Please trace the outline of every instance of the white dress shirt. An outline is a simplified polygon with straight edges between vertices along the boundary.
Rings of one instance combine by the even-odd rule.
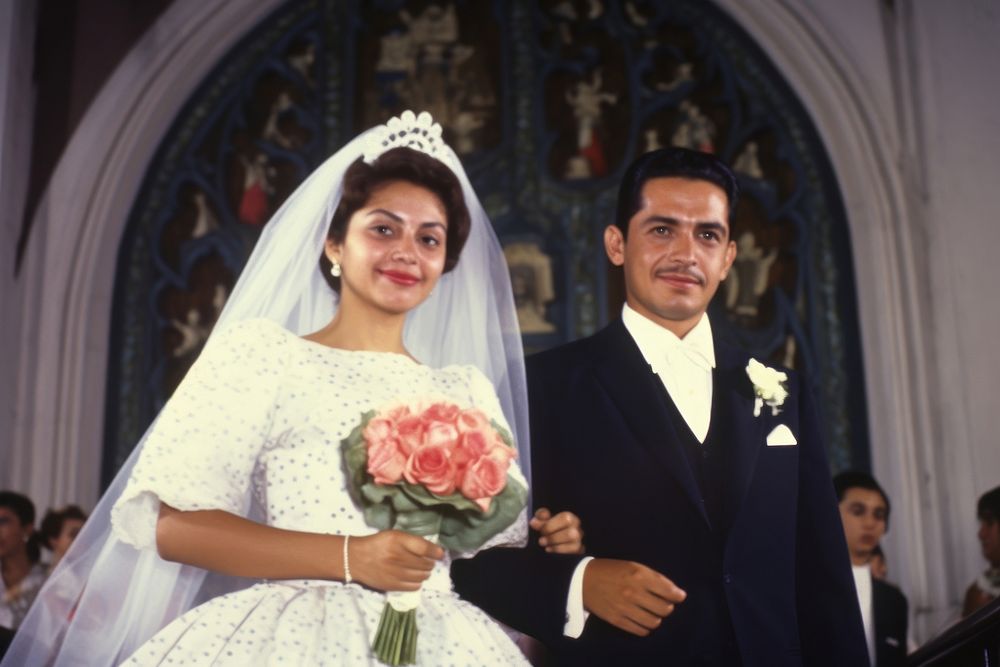
[[[656,373],[687,424],[700,443],[704,443],[710,424],[713,385],[712,370],[716,366],[712,331],[708,316],[704,314],[694,328],[683,339],[624,304],[622,314],[623,323],[650,367]],[[567,600],[567,613],[563,635],[577,639],[582,633],[589,614],[584,608],[582,586],[584,571],[592,558],[585,558],[577,566],[572,577]]]
[[[870,664],[875,665],[875,633],[874,628],[873,589],[872,574],[868,564],[859,566],[851,564],[863,622]]]
[[[670,331],[641,315],[627,305],[623,306],[622,319],[626,328],[635,341],[642,355],[663,384],[687,424],[700,443],[704,442],[709,427],[713,389],[712,370],[716,365],[712,332],[709,318],[703,315],[698,323],[684,338],[680,338]]]

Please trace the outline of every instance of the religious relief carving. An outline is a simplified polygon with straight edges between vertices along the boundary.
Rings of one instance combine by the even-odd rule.
[[[552,264],[550,257],[543,252],[536,242],[518,242],[504,245],[504,253],[508,264],[520,327],[523,334],[553,333],[557,328],[546,316],[546,305],[554,300],[555,296],[553,287]]]
[[[316,45],[314,41],[309,41],[304,44],[299,45],[291,50],[288,54],[285,59],[290,68],[301,76],[306,85],[311,88],[315,88],[316,84],[315,78],[313,72],[316,60]]]
[[[200,238],[219,228],[219,222],[217,217],[208,202],[208,198],[204,191],[200,190],[196,190],[193,196],[193,201],[196,213],[194,223],[190,237],[192,240]]]
[[[568,159],[564,175],[567,180],[600,177],[607,174],[608,168],[605,150],[597,131],[601,122],[603,105],[617,104],[618,96],[602,89],[602,79],[600,70],[595,70],[589,80],[579,81],[566,92],[566,99],[572,109],[573,115],[576,122],[576,144],[577,152]]]
[[[642,28],[649,25],[649,20],[636,3],[631,0],[627,0],[624,4],[625,15],[628,21],[634,26]]]
[[[291,94],[286,91],[281,91],[271,104],[265,124],[261,134],[261,139],[286,149],[293,149],[297,147],[298,141],[294,136],[285,133],[279,122],[284,114],[294,106]]]
[[[680,120],[670,139],[670,145],[712,153],[716,150],[714,140],[716,132],[716,126],[710,118],[702,112],[700,108],[689,100],[685,99],[679,105]]]
[[[243,169],[243,185],[238,208],[238,218],[242,223],[256,227],[264,225],[267,220],[270,208],[268,198],[275,192],[270,180],[277,174],[264,153],[257,153],[252,160],[243,155],[239,156]]]
[[[796,369],[796,358],[797,346],[795,338],[792,334],[786,336],[785,343],[783,347],[783,352],[782,365],[791,369]]]
[[[678,89],[685,84],[694,81],[693,73],[694,69],[693,63],[687,62],[682,62],[676,68],[674,74],[670,80],[663,82],[657,82],[655,85],[656,90],[660,92],[671,92]]]
[[[626,148],[630,130],[628,68],[623,45],[612,33],[616,13],[607,10],[606,3],[595,0],[565,0],[540,3],[539,24],[543,71],[547,73],[544,84],[546,129],[549,135],[543,143],[548,151],[546,157],[551,175],[559,181],[577,181],[607,177],[621,164]]]
[[[760,163],[758,145],[756,142],[752,141],[747,143],[743,150],[734,161],[732,166],[735,171],[755,179],[764,179],[764,173]]]
[[[360,129],[374,125],[405,109],[426,110],[442,125],[446,139],[459,154],[470,154],[493,146],[500,140],[501,120],[498,105],[499,72],[497,66],[499,39],[491,7],[487,3],[450,2],[407,5],[393,12],[383,11],[373,3],[366,10],[376,36],[362,51],[359,97],[363,102]]]
[[[778,255],[778,251],[775,247],[767,251],[757,246],[754,234],[750,231],[743,231],[737,239],[737,254],[729,275],[724,283],[727,309],[738,317],[754,319],[758,317],[760,300],[769,285],[770,270]]]
[[[163,258],[169,266],[176,270],[180,268],[183,254],[191,248],[192,243],[209,236],[220,229],[221,225],[216,209],[201,185],[193,184],[186,184],[179,189],[175,208],[167,212],[167,220],[159,233],[159,247]]]
[[[591,22],[601,17],[604,13],[604,4],[599,0],[560,0],[549,4],[548,13],[558,20],[556,27],[559,40],[563,46],[571,46],[578,42],[575,32],[576,24]]]
[[[217,252],[209,251],[193,262],[183,275],[177,277],[173,285],[161,290],[157,298],[157,319],[160,323],[160,334],[165,362],[160,381],[165,396],[169,396],[201,350],[220,314],[235,282],[234,275]]]
[[[655,127],[651,127],[644,130],[643,135],[644,140],[642,152],[650,152],[664,147],[660,139],[659,131]]]
[[[193,307],[188,310],[183,321],[174,318],[170,320],[171,325],[181,335],[181,340],[171,352],[173,357],[183,357],[199,349],[207,339],[212,327],[220,314],[228,296],[228,291],[224,285],[216,284],[211,304],[212,310],[212,315],[209,321],[203,323],[200,308]]]

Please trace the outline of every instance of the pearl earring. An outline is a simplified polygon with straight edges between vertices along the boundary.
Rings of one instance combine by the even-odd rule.
[[[339,262],[333,261],[330,270],[330,274],[335,278],[339,278],[342,274],[342,270],[341,266]]]

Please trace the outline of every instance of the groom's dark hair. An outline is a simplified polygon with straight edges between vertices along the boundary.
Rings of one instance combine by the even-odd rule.
[[[888,532],[891,507],[890,500],[885,492],[872,475],[866,472],[860,471],[846,471],[838,474],[833,478],[834,489],[837,497],[838,503],[842,501],[848,490],[852,488],[859,488],[874,491],[880,494],[886,506],[885,517],[886,532]]]
[[[452,270],[457,263],[470,230],[470,218],[461,183],[453,171],[442,162],[427,154],[408,147],[396,147],[385,152],[368,165],[361,157],[349,167],[344,174],[341,199],[332,217],[327,237],[336,242],[342,242],[346,236],[349,220],[354,213],[365,206],[374,190],[379,186],[392,181],[404,181],[425,188],[437,196],[444,206],[447,220],[444,273]],[[321,273],[326,281],[336,292],[340,292],[340,279],[330,275],[331,261],[321,251],[319,261]]]
[[[672,177],[706,181],[720,187],[726,194],[730,219],[737,204],[740,190],[735,174],[722,160],[711,154],[678,147],[668,147],[643,154],[633,161],[624,174],[619,190],[615,223],[622,233],[623,237],[627,238],[629,221],[642,206],[642,188],[650,179]]]

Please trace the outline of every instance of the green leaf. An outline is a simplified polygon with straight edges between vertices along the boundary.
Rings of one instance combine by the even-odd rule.
[[[395,528],[417,535],[424,536],[435,535],[440,532],[442,521],[442,515],[439,511],[433,510],[425,510],[401,513],[397,514]]]
[[[396,522],[396,514],[388,503],[380,503],[376,504],[362,506],[366,523],[370,526],[382,530],[387,530],[392,528]]]
[[[499,495],[493,498],[489,511],[484,513],[476,506],[475,512],[445,512],[442,522],[438,542],[444,547],[459,551],[469,551],[479,548],[489,539],[511,525],[517,518],[525,506],[527,498],[527,489],[509,475],[507,485]]]
[[[404,484],[401,488],[404,493],[416,503],[423,507],[449,506],[461,511],[463,510],[481,512],[478,505],[457,492],[446,496],[440,496],[432,493],[422,486],[418,485]]]

